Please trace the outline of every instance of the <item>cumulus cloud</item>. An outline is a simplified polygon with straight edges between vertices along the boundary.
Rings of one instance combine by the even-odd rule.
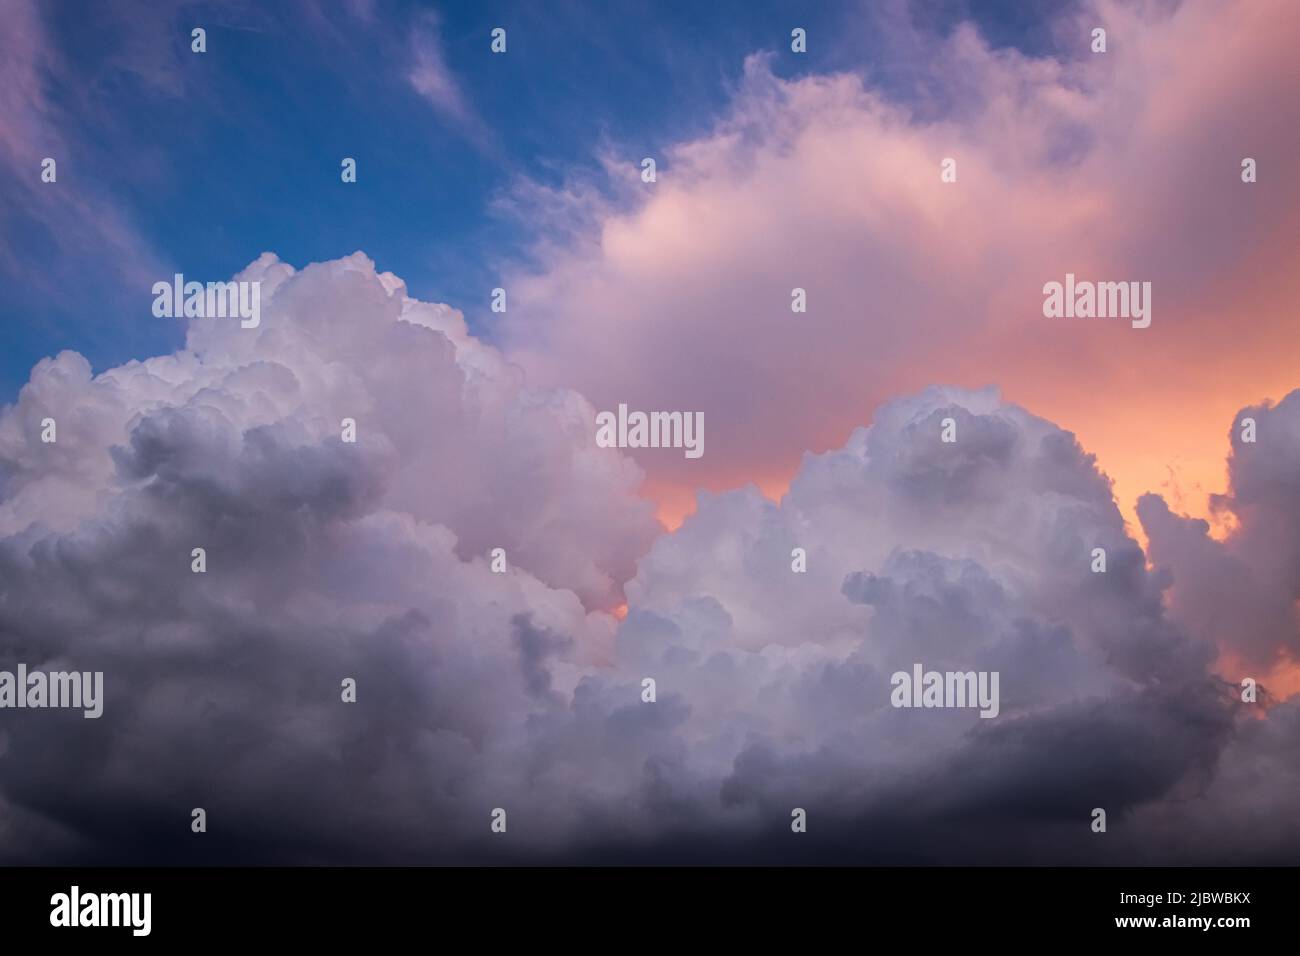
[[[1170,599],[1172,613],[1183,628],[1229,653],[1241,670],[1257,673],[1293,668],[1300,660],[1300,461],[1300,391],[1293,391],[1277,404],[1266,403],[1241,409],[1230,430],[1229,491],[1212,499],[1213,508],[1231,529],[1222,539],[1211,536],[1207,521],[1176,514],[1159,494],[1141,498],[1137,509],[1150,543],[1151,559],[1172,576]],[[1242,440],[1248,429],[1253,441]]]
[[[166,495],[171,484],[195,484],[216,507],[277,509],[280,495],[301,506],[344,512],[364,506],[364,494],[422,521],[450,527],[462,557],[506,547],[516,565],[533,568],[596,605],[612,606],[655,527],[642,505],[628,501],[640,478],[634,465],[594,449],[589,433],[590,406],[573,392],[524,389],[522,373],[468,335],[460,312],[407,298],[403,284],[360,254],[299,273],[267,254],[238,277],[260,283],[276,321],[253,335],[234,322],[202,321],[190,325],[186,351],[92,376],[85,360],[70,351],[39,364],[0,431],[6,466],[0,529],[17,532],[34,521],[66,529],[98,511],[110,486]],[[59,421],[60,439],[54,446],[31,443],[46,416]],[[338,442],[344,417],[358,422],[357,454]]]
[[[533,374],[580,389],[599,406],[703,410],[713,429],[709,455],[699,463],[638,455],[662,495],[703,484],[717,491],[760,477],[766,490],[785,487],[805,449],[837,448],[876,404],[940,380],[975,386],[996,379],[1010,397],[1072,426],[1106,462],[1126,508],[1175,466],[1183,483],[1213,490],[1223,457],[1218,425],[1246,398],[1292,388],[1295,336],[1290,304],[1300,292],[1287,249],[1300,204],[1295,168],[1300,63],[1292,56],[1298,11],[1285,0],[1251,3],[1075,4],[1055,26],[1057,49],[1039,56],[992,46],[968,23],[936,38],[887,13],[862,28],[913,58],[907,74],[925,77],[924,90],[904,99],[855,73],[785,75],[794,67],[783,50],[758,53],[744,61],[731,104],[705,136],[657,147],[658,183],[639,182],[640,144],[612,172],[608,198],[598,201],[583,182],[526,208],[542,212],[540,266],[507,276],[512,308],[504,320],[504,344]],[[1041,288],[1069,272],[1085,277],[1153,282],[1153,326],[1140,332],[1120,323],[1044,320]],[[1239,166],[1246,155],[1273,166],[1278,178],[1244,186]],[[1089,53],[1089,33],[1100,24],[1109,30],[1109,53]],[[590,220],[584,241],[554,245],[549,238]],[[791,313],[791,289],[807,290],[807,313]],[[957,183],[939,181],[944,157],[957,160]],[[1204,387],[1204,363],[1216,365],[1216,387]],[[1160,428],[1132,428],[1136,414]]]
[[[760,806],[768,821],[810,802],[834,819],[833,837],[890,860],[1103,858],[1083,821],[1096,805],[1119,817],[1210,768],[1234,721],[1223,687],[1208,671],[1213,649],[1180,633],[1162,614],[1159,578],[1147,573],[1140,548],[1127,535],[1106,480],[1070,434],[985,392],[934,388],[886,406],[840,450],[806,458],[787,496],[776,506],[753,489],[706,497],[680,530],[659,540],[627,589],[633,608],[619,642],[662,650],[641,669],[672,668],[688,681],[693,721],[704,733],[691,750],[720,757],[710,771],[739,806]],[[888,705],[889,675],[916,662],[936,670],[989,670],[1001,673],[1002,715],[993,722],[954,712],[895,710]],[[940,422],[949,416],[957,421],[958,445],[940,443]],[[792,547],[808,550],[807,574],[790,573]],[[1092,548],[1108,550],[1108,573],[1089,571]]]
[[[263,323],[256,331],[229,320],[192,319],[185,351],[92,375],[84,358],[69,352],[43,362],[0,422],[0,624],[7,660],[106,671],[110,713],[95,727],[20,720],[7,723],[7,799],[43,804],[85,783],[74,829],[180,799],[206,806],[214,817],[269,800],[240,827],[276,818],[276,787],[301,773],[302,785],[280,792],[319,809],[343,796],[356,773],[401,801],[423,792],[396,779],[437,773],[441,786],[478,788],[493,777],[454,766],[510,739],[537,692],[572,690],[564,670],[608,653],[614,619],[607,613],[658,526],[634,491],[640,474],[633,464],[593,444],[591,406],[573,392],[527,390],[518,371],[468,335],[458,311],[409,299],[401,282],[360,255],[298,271],[266,254],[237,277],[263,283]],[[339,710],[339,682],[351,675],[361,687],[356,723]],[[493,574],[486,557],[495,546],[506,550],[510,573]],[[195,546],[207,549],[208,574],[192,574],[189,555]],[[44,445],[37,436],[46,417],[58,422],[58,442]],[[357,444],[341,441],[342,419],[357,420]],[[345,821],[324,813],[320,842]],[[370,798],[362,817],[396,809]],[[67,764],[48,747],[63,732]],[[210,785],[226,776],[244,781],[232,790]]]
[[[262,326],[194,318],[184,351],[93,375],[73,352],[42,362],[0,426],[0,664],[105,671],[105,716],[8,710],[0,737],[0,853],[7,861],[369,862],[851,859],[885,861],[1112,860],[1180,851],[1143,838],[1170,818],[1164,802],[1211,791],[1222,759],[1267,766],[1288,761],[1270,722],[1249,720],[1211,668],[1215,647],[1164,614],[1165,575],[1149,571],[1095,462],[1066,431],[986,391],[936,388],[886,404],[838,450],[807,457],[780,505],[749,488],[702,498],[698,514],[673,534],[661,534],[636,491],[641,472],[618,452],[594,446],[594,408],[576,392],[533,390],[498,352],[472,338],[455,310],[417,301],[361,254],[297,271],[268,253],[237,277],[263,282]],[[889,675],[918,661],[933,669],[1000,671],[1002,713],[993,721],[966,711],[891,708]],[[1110,811],[1113,833],[1098,839],[1086,826],[1092,806]],[[796,805],[812,820],[806,840],[788,830]],[[189,833],[190,808],[207,809],[209,833]],[[42,417],[60,422],[56,445],[38,441]],[[493,573],[486,552],[504,546],[510,572]],[[341,418],[358,420],[358,444],[339,441]],[[490,812],[508,811],[507,836],[489,833]],[[190,549],[207,548],[208,572],[190,572]],[[1108,573],[1090,572],[1092,548],[1108,549]],[[630,609],[622,622],[603,610],[625,592]],[[938,442],[943,418],[957,421],[958,443]],[[793,547],[807,549],[808,573],[791,572]],[[357,703],[340,701],[342,678],[357,679]],[[657,681],[657,702],[641,702],[643,678]],[[1215,830],[1198,832],[1202,852],[1213,852]]]

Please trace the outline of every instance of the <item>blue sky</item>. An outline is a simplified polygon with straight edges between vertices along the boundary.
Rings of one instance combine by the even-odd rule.
[[[406,280],[413,295],[462,307],[475,330],[491,339],[486,300],[504,264],[526,257],[534,236],[525,219],[502,213],[501,201],[521,181],[556,185],[585,170],[595,172],[602,152],[632,161],[707,130],[724,109],[748,53],[774,50],[776,74],[855,69],[897,98],[926,109],[925,77],[909,70],[907,51],[881,41],[881,23],[908,20],[922,36],[941,36],[963,20],[974,20],[991,43],[1039,51],[1053,42],[1044,25],[1060,3],[975,2],[883,3],[422,3],[358,0],[354,2],[237,4],[63,2],[36,5],[27,35],[11,38],[33,50],[28,70],[9,57],[5,108],[11,140],[0,197],[3,351],[0,357],[0,401],[12,401],[36,360],[68,347],[83,352],[96,370],[175,348],[183,341],[179,325],[152,317],[150,285],[177,270],[198,281],[225,278],[268,249],[296,266],[361,250]],[[429,97],[410,81],[422,55],[448,83]],[[811,52],[802,58],[788,54],[789,29],[807,28]],[[39,184],[39,160],[48,155],[58,160],[58,184]],[[492,56],[488,36],[495,25],[508,29],[508,54]],[[338,165],[345,155],[358,160],[358,183],[341,184]],[[190,29],[207,29],[207,53],[190,52]]]

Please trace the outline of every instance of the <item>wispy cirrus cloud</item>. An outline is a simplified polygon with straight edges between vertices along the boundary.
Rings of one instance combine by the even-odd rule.
[[[40,7],[29,0],[13,0],[5,9],[5,29],[0,32],[0,162],[8,186],[0,192],[0,262],[15,282],[47,284],[51,293],[57,293],[71,272],[111,261],[114,270],[142,281],[158,274],[158,258],[86,161],[94,148],[78,140],[78,125],[50,96],[51,77],[62,70],[63,54],[51,38]],[[42,161],[47,158],[56,161],[57,182],[42,182]]]
[[[451,128],[462,134],[482,148],[488,148],[492,142],[490,130],[471,104],[462,86],[449,65],[445,52],[440,18],[432,12],[425,12],[415,18],[410,31],[410,64],[405,78],[409,84]]]

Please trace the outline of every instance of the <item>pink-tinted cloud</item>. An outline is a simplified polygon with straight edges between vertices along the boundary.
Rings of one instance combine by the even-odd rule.
[[[917,48],[948,106],[916,114],[850,74],[778,79],[770,55],[750,57],[730,111],[707,137],[662,147],[658,183],[641,184],[637,156],[625,157],[612,197],[593,204],[580,189],[555,211],[557,228],[594,218],[583,240],[547,246],[541,269],[508,277],[511,305],[503,340],[534,376],[575,384],[598,405],[703,410],[710,427],[710,450],[699,463],[655,452],[638,456],[661,493],[763,480],[779,488],[805,450],[832,447],[881,397],[937,380],[998,385],[1074,428],[1101,456],[1127,504],[1176,470],[1183,485],[1212,491],[1221,476],[1223,422],[1243,403],[1290,389],[1297,338],[1291,308],[1300,287],[1292,262],[1299,197],[1300,63],[1293,54],[1300,12],[1286,2],[1137,5],[1106,2],[1057,24],[1065,55],[1043,59],[991,48],[969,26]],[[1041,286],[1069,272],[1089,278],[1152,281],[1154,320],[1144,331],[1116,321],[1043,319]],[[1089,31],[1098,24],[1108,29],[1108,53],[1088,52]],[[1239,164],[1246,155],[1259,161],[1260,182],[1242,184]],[[793,287],[807,289],[808,314],[789,310]],[[957,159],[958,183],[939,181],[944,157]]]
[[[1150,543],[1151,560],[1172,575],[1171,607],[1180,624],[1190,632],[1221,647],[1237,674],[1265,679],[1276,676],[1290,692],[1300,688],[1294,668],[1300,663],[1300,500],[1300,393],[1297,389],[1279,403],[1244,408],[1235,416],[1231,432],[1232,452],[1228,465],[1230,490],[1212,500],[1215,511],[1230,518],[1230,530],[1221,541],[1210,536],[1208,522],[1176,515],[1159,495],[1143,496],[1137,509]]]

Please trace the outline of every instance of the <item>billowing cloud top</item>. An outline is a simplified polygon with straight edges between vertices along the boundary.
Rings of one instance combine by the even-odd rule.
[[[577,181],[564,190],[521,189],[529,221],[543,221],[548,237],[578,229],[581,239],[545,246],[537,269],[519,268],[504,281],[513,296],[502,334],[522,364],[541,379],[577,388],[603,408],[615,401],[703,411],[711,424],[710,454],[699,462],[639,455],[668,513],[688,510],[673,498],[702,484],[717,491],[754,479],[767,491],[784,490],[804,450],[834,449],[882,401],[940,380],[976,387],[995,380],[1008,397],[1069,424],[1106,463],[1125,508],[1175,472],[1182,485],[1216,491],[1224,453],[1220,424],[1243,403],[1295,387],[1297,273],[1294,232],[1300,209],[1298,9],[1286,0],[1253,2],[1121,3],[1075,3],[1055,22],[1051,56],[997,47],[968,23],[941,37],[909,27],[909,15],[880,16],[890,61],[879,71],[915,79],[914,95],[898,96],[857,72],[795,74],[784,50],[749,56],[727,111],[698,136],[657,149],[657,182],[640,182],[637,151],[612,160],[609,189]],[[1041,288],[1069,273],[1085,279],[1152,282],[1153,325],[1043,319]],[[1246,157],[1273,171],[1249,186],[1240,179]],[[1100,26],[1109,32],[1107,53],[1090,52],[1089,34]],[[790,311],[795,287],[806,292],[806,313]],[[953,160],[956,182],[940,182],[944,160]]]
[[[1285,820],[1296,770],[1284,747],[1295,705],[1270,701],[1250,712],[1213,665],[1220,636],[1169,616],[1161,592],[1214,563],[1213,555],[1153,571],[1127,532],[1104,475],[1068,432],[986,391],[933,388],[885,405],[839,449],[807,457],[779,505],[750,488],[702,497],[697,515],[665,535],[636,494],[641,472],[617,452],[594,445],[594,408],[574,391],[530,389],[518,368],[469,334],[455,310],[416,301],[361,254],[295,271],[268,253],[236,278],[262,282],[262,325],[193,318],[184,351],[94,375],[75,352],[42,362],[0,426],[0,665],[104,671],[104,714],[6,710],[0,732],[0,856],[7,861],[435,862],[452,860],[815,859],[980,861],[1262,858],[1297,848],[1299,834],[1239,826],[1226,846],[1211,821],[1245,803]],[[1240,563],[1279,521],[1296,522],[1290,482],[1300,443],[1296,397],[1259,413],[1265,441],[1233,454],[1242,538],[1218,544]],[[903,710],[890,706],[890,674],[912,666],[1001,673],[1001,713],[986,721],[971,710]],[[1274,768],[1248,796],[1224,782],[1222,766]],[[1156,559],[1181,520],[1164,510],[1149,530]],[[791,843],[790,811],[808,810],[808,839]],[[207,810],[210,831],[196,840],[188,828],[191,808]],[[1089,832],[1092,807],[1112,815],[1109,834]],[[508,811],[508,833],[490,833],[492,809]],[[495,574],[486,555],[504,548],[509,570]],[[356,419],[358,442],[340,440],[341,419]],[[40,441],[42,419],[57,420],[57,443]],[[191,573],[194,547],[206,549],[207,572]],[[1107,572],[1092,572],[1093,548],[1107,549]],[[341,701],[340,682],[356,679],[357,702]],[[807,552],[807,573],[792,571],[793,549]],[[945,418],[955,423],[956,443],[939,440]],[[656,681],[657,700],[642,700],[644,679]],[[627,619],[606,612],[626,593]]]

